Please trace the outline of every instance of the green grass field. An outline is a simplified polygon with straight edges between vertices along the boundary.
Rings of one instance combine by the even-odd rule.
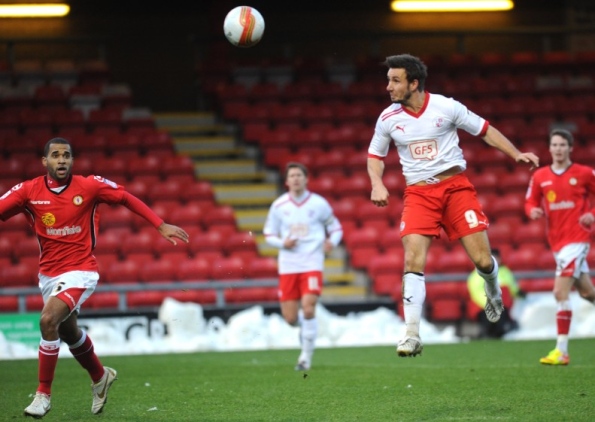
[[[415,358],[398,358],[393,347],[317,349],[313,369],[305,373],[294,372],[293,367],[297,354],[296,350],[103,357],[103,363],[118,370],[119,376],[112,388],[103,414],[96,416],[90,413],[91,398],[89,378],[73,359],[60,359],[52,395],[53,408],[43,421],[422,421],[595,421],[595,339],[571,340],[571,364],[567,367],[544,367],[537,360],[553,346],[553,341],[477,341],[465,344],[427,345],[423,356]],[[0,361],[0,421],[19,421],[36,387],[37,360]]]

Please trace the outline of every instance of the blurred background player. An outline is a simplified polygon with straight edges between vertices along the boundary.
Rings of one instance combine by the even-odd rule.
[[[44,301],[40,319],[41,339],[39,349],[38,376],[39,382],[33,402],[24,410],[25,415],[40,418],[51,410],[51,388],[57,363],[61,342],[68,344],[72,354],[82,367],[87,370],[92,380],[92,414],[101,413],[106,402],[108,390],[117,377],[115,369],[103,366],[94,351],[93,341],[77,324],[77,318],[81,305],[93,294],[99,278],[97,262],[93,254],[99,224],[98,205],[102,203],[123,205],[145,219],[157,229],[165,239],[176,245],[175,237],[188,243],[188,234],[179,227],[167,224],[140,200],[126,191],[120,186],[99,176],[83,176],[71,174],[74,158],[70,143],[63,138],[53,138],[46,143],[42,163],[47,169],[47,174],[16,185],[0,198],[0,220],[4,221],[21,211],[26,215],[35,232],[40,246],[39,285]]]
[[[595,303],[595,288],[592,283],[586,258],[590,247],[590,232],[595,219],[595,209],[590,208],[589,196],[595,193],[595,169],[572,162],[570,157],[574,144],[574,138],[568,130],[556,129],[551,132],[549,139],[549,148],[552,158],[552,165],[536,171],[530,182],[526,197],[525,211],[529,218],[535,220],[545,216],[547,221],[548,241],[556,262],[556,268],[553,293],[557,304],[557,338],[556,347],[546,356],[540,359],[541,364],[554,365],[568,365],[570,361],[568,350],[568,338],[572,317],[572,310],[569,298],[570,292],[574,286],[583,299]]]
[[[459,145],[457,129],[462,129],[473,135],[482,137],[485,142],[505,153],[517,162],[538,166],[540,160],[532,153],[522,153],[498,130],[456,100],[424,91],[428,68],[419,58],[406,54],[386,57],[388,83],[387,88],[392,104],[382,112],[378,119],[368,151],[368,171],[372,186],[371,201],[381,208],[388,205],[389,193],[382,180],[385,158],[392,142],[396,146],[407,185],[404,195],[404,206],[400,227],[405,255],[403,282],[403,297],[406,334],[396,347],[399,356],[415,356],[422,353],[423,345],[419,335],[419,328],[425,296],[425,281],[424,272],[428,250],[434,237],[438,237],[443,228],[451,241],[459,239],[481,277],[485,280],[486,316],[492,322],[498,321],[503,310],[501,290],[498,284],[498,264],[491,254],[487,233],[488,221],[477,198],[475,189],[464,173],[466,163]]]
[[[508,332],[518,328],[518,324],[512,317],[509,309],[512,307],[514,300],[525,297],[525,293],[519,288],[517,281],[513,273],[503,262],[499,249],[492,249],[491,253],[496,260],[498,267],[498,280],[502,291],[504,309],[500,318],[497,322],[492,322],[487,319],[484,310],[486,302],[486,298],[484,288],[484,279],[478,274],[476,269],[471,272],[467,280],[467,286],[470,297],[475,307],[475,311],[480,328],[479,338],[500,338]]]
[[[283,318],[290,324],[300,326],[301,352],[295,370],[307,370],[311,367],[318,327],[315,313],[317,301],[322,291],[325,254],[338,245],[342,238],[342,226],[335,216],[329,203],[321,196],[307,190],[308,172],[304,165],[294,162],[287,164],[285,172],[285,185],[289,190],[274,201],[269,210],[263,231],[267,243],[279,249],[278,261],[280,306]]]

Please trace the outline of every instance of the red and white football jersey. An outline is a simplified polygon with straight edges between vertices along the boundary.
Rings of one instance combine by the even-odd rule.
[[[459,144],[457,129],[462,129],[473,135],[484,136],[490,123],[467,109],[464,105],[454,99],[426,92],[425,102],[422,108],[418,113],[414,113],[398,104],[393,104],[383,111],[377,121],[374,134],[368,150],[369,156],[382,159],[388,155],[390,144],[394,143],[397,149],[405,178],[408,186],[427,179],[455,166],[459,166],[464,171],[466,167],[466,162]]]
[[[280,248],[278,259],[279,274],[292,274],[313,271],[323,271],[324,263],[324,242],[328,235],[331,242],[336,246],[342,239],[342,227],[339,221],[335,216],[328,201],[318,194],[306,191],[303,197],[296,200],[288,193],[283,194],[272,203],[264,226],[263,233],[267,242],[271,245]],[[289,237],[297,238],[297,245],[291,249],[285,249],[281,246],[284,240]]]
[[[531,179],[526,196],[525,211],[528,216],[532,208],[539,207],[543,208],[547,217],[548,238],[552,251],[556,252],[569,243],[590,242],[590,230],[579,224],[578,220],[581,215],[590,211],[590,205],[589,196],[595,192],[595,170],[587,166],[573,163],[565,172],[559,175],[553,172],[550,166],[544,167],[536,170]]]
[[[99,219],[97,208],[100,203],[130,205],[128,201],[131,196],[120,186],[113,182],[98,176],[87,176],[73,175],[68,185],[59,193],[49,190],[45,175],[16,185],[0,198],[0,219],[5,221],[17,212],[23,212],[27,217],[36,234],[40,247],[40,273],[49,276],[56,276],[73,270],[90,271],[97,271],[97,264],[92,252],[96,243]],[[147,208],[135,206],[135,212],[141,212],[143,217],[156,226],[160,225],[161,219]]]

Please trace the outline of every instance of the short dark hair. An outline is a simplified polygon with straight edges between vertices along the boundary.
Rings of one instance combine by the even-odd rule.
[[[412,82],[414,79],[418,81],[418,91],[424,91],[425,87],[425,81],[427,77],[427,66],[417,57],[407,54],[402,54],[400,55],[395,55],[386,57],[384,64],[389,68],[405,69],[405,74],[406,72],[408,82]]]
[[[574,142],[574,138],[571,132],[565,129],[560,128],[556,128],[551,131],[549,136],[548,143],[550,143],[553,136],[557,135],[567,140],[569,147],[573,147]]]
[[[72,152],[72,147],[69,141],[63,138],[57,137],[58,138],[53,138],[51,139],[45,144],[44,149],[44,157],[47,157],[49,153],[51,143],[52,144],[60,144],[67,145],[70,147],[71,151],[71,155],[75,156]]]
[[[302,164],[297,162],[290,162],[286,164],[285,173],[285,178],[287,178],[290,169],[297,168],[301,170],[304,174],[304,176],[308,177],[308,171],[305,165]]]

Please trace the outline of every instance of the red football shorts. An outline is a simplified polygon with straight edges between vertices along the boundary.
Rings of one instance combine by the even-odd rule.
[[[485,230],[489,227],[489,222],[477,198],[475,189],[465,174],[459,174],[438,183],[421,186],[407,186],[404,193],[404,205],[400,229],[401,237],[410,234],[419,234],[439,237],[442,227],[451,242],[455,240],[470,234]]]
[[[323,273],[320,271],[311,271],[311,272],[288,274],[281,274],[279,277],[279,301],[300,300],[304,294],[309,294],[320,295],[321,293],[323,281]]]

